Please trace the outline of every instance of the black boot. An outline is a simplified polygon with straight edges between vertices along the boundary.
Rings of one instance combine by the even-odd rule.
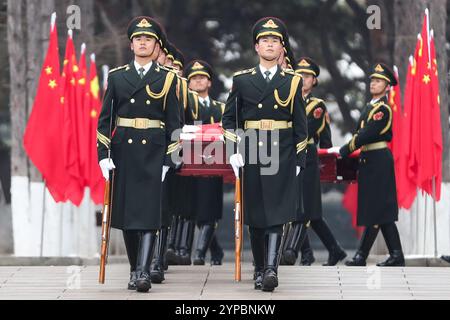
[[[176,252],[177,248],[179,248],[179,245],[181,237],[182,221],[181,217],[177,216],[174,216],[172,220],[172,224],[171,225],[169,238],[168,242],[168,246],[165,259],[167,265],[177,265],[178,263],[178,258]]]
[[[263,280],[262,286],[262,290],[272,292],[278,285],[278,280],[277,273],[279,260],[280,250],[282,235],[278,233],[269,233],[265,235],[265,262]]]
[[[450,263],[450,255],[442,255],[441,258],[443,260],[449,263]]]
[[[323,264],[323,266],[334,266],[339,262],[343,260],[347,257],[347,253],[338,245],[336,247],[332,247],[329,251],[329,254],[327,263]]]
[[[181,236],[180,249],[178,253],[178,259],[179,265],[191,265],[191,252],[193,237],[195,229],[195,226],[194,221],[190,220],[185,220],[183,223],[182,233]]]
[[[215,225],[206,224],[201,226],[200,225],[195,255],[193,262],[194,265],[205,265],[205,258],[207,250],[209,247],[213,236],[215,231]]]
[[[312,248],[311,248],[308,235],[306,235],[303,244],[301,248],[301,258],[300,265],[307,266],[311,266],[315,261],[315,260]]]
[[[164,273],[164,264],[166,248],[168,233],[168,228],[164,226],[159,232],[155,254],[155,257],[152,264],[150,274],[152,284],[153,283],[161,283],[165,280]]]
[[[387,246],[390,254],[389,258],[383,262],[376,264],[380,267],[384,267],[405,266],[405,261],[402,249],[400,238],[396,225],[393,221],[392,223],[381,225],[381,230]]]
[[[128,290],[136,290],[136,278],[137,280],[136,268],[140,236],[138,231],[130,230],[123,230],[123,236],[125,245],[130,266],[130,280],[128,284]]]
[[[292,236],[289,241],[285,247],[286,248],[283,254],[284,263],[287,265],[294,265],[297,259],[299,251],[302,245],[307,234],[307,225],[308,224],[304,223],[297,222],[292,225],[291,230]]]
[[[136,282],[136,290],[139,292],[148,292],[151,287],[150,268],[151,263],[155,247],[156,241],[156,232],[152,231],[143,231],[141,237],[140,244],[138,253],[137,264],[137,272],[138,276]]]
[[[379,229],[378,227],[370,226],[371,227],[366,227],[363,233],[362,237],[360,241],[360,246],[354,257],[350,261],[346,261],[345,266],[366,266],[366,260],[370,252],[370,250],[378,234]]]
[[[222,260],[224,256],[224,252],[218,241],[216,234],[217,233],[214,233],[211,240],[210,247],[211,256],[211,260],[210,264],[213,265],[222,265]]]
[[[254,264],[254,273],[253,280],[255,280],[254,289],[258,290],[262,290],[262,285],[264,270],[264,261],[265,249],[264,244],[265,240],[264,233],[264,229],[250,228],[249,232],[250,236],[250,240],[251,248],[253,256]]]
[[[325,220],[321,219],[316,220],[311,220],[311,227],[318,236],[328,251],[329,255],[327,263],[323,264],[323,266],[334,266],[340,261],[346,258],[347,255],[344,250],[340,247],[330,229]]]
[[[280,261],[279,265],[287,265],[287,264],[284,259],[284,253],[286,250],[290,242],[291,244],[292,240],[293,234],[293,229],[291,224],[290,223],[286,225],[286,231],[285,229],[286,234],[284,243],[283,244],[282,252]]]

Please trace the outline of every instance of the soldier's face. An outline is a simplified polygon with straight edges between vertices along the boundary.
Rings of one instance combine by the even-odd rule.
[[[131,48],[135,55],[139,57],[149,57],[153,54],[156,44],[156,39],[150,36],[146,35],[141,35],[137,36],[132,39]]]
[[[166,60],[166,55],[164,51],[165,50],[160,50],[159,55],[157,61],[159,64],[164,65]]]
[[[189,88],[194,91],[199,92],[204,92],[208,91],[211,86],[211,82],[207,76],[201,75],[196,75],[192,77],[191,77],[189,81]]]
[[[303,83],[303,88],[302,88],[304,92],[308,92],[311,91],[314,85],[315,81],[316,81],[314,76],[310,74],[304,73],[302,73]]]
[[[371,95],[376,96],[380,95],[384,95],[389,87],[388,82],[382,79],[374,78],[372,78],[370,82],[370,91]]]
[[[173,65],[173,60],[169,58],[168,59],[167,55],[165,61],[164,66],[172,67]]]
[[[156,44],[154,50],[152,54],[152,59],[153,61],[157,60],[159,56],[161,51],[162,51],[160,46],[159,42],[156,42]]]
[[[263,36],[258,39],[258,41],[255,45],[255,49],[259,56],[265,60],[269,61],[273,61],[278,59],[282,53],[283,47],[280,38],[275,36]]]

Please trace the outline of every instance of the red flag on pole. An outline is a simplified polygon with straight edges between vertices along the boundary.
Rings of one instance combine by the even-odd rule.
[[[413,95],[412,108],[414,109],[410,119],[412,132],[414,132],[414,139],[411,139],[410,152],[408,160],[409,171],[414,174],[416,185],[421,189],[431,195],[438,201],[440,197],[441,171],[440,169],[442,156],[442,139],[440,119],[440,114],[437,77],[432,69],[431,49],[430,44],[428,10],[426,10],[422,28],[420,45],[416,61],[416,81],[413,82]],[[436,190],[435,195],[433,192],[433,180],[436,184]]]
[[[92,54],[90,58],[89,86],[89,90],[87,95],[87,99],[85,104],[87,107],[85,115],[85,119],[87,126],[87,130],[88,134],[87,141],[88,158],[87,160],[89,176],[88,181],[88,186],[90,187],[91,197],[94,203],[99,204],[103,202],[105,182],[99,167],[98,162],[96,140],[96,134],[98,119],[101,109],[100,87],[97,72],[95,58],[95,54]]]
[[[434,33],[432,29],[430,32],[430,69],[429,69],[431,76],[431,99],[432,103],[431,116],[432,126],[431,124],[432,134],[432,147],[435,152],[433,152],[433,168],[432,177],[434,177],[435,189],[435,193],[434,197],[436,201],[440,200],[441,193],[442,171],[442,158],[443,146],[441,126],[440,109],[439,83],[438,72],[438,68],[436,56]],[[428,189],[433,192],[433,178],[429,179]]]
[[[392,141],[388,144],[392,152],[395,164],[397,165],[400,157],[401,144],[402,144],[401,138],[403,115],[402,107],[401,102],[401,93],[399,80],[398,73],[398,68],[394,65],[394,74],[397,80],[397,85],[390,88],[389,97],[389,104],[392,109],[393,114],[392,118],[392,126],[393,136]]]
[[[79,156],[80,182],[83,186],[87,186],[89,178],[88,167],[89,155],[88,148],[89,150],[88,133],[88,127],[85,115],[89,107],[86,103],[89,92],[86,58],[86,45],[83,43],[81,47],[79,65],[79,71],[77,75],[76,96],[76,104],[77,102],[76,111],[77,118],[76,121],[78,137],[78,152]]]
[[[60,68],[58,42],[57,30],[55,22],[56,14],[54,12],[51,18],[51,25],[49,45],[41,72],[37,92],[34,101],[32,110],[25,131],[23,141],[25,150],[31,160],[40,172],[51,195],[56,202],[65,201],[65,188],[68,181],[62,157],[62,149],[63,141],[61,136],[63,120],[63,110],[60,103],[62,91],[62,80],[60,77]]]
[[[83,197],[83,181],[80,169],[79,152],[78,141],[79,135],[77,122],[79,109],[77,105],[77,97],[76,90],[79,68],[77,64],[72,36],[72,30],[69,30],[66,48],[62,78],[64,82],[64,112],[65,110],[63,135],[64,145],[64,149],[63,147],[65,166],[70,179],[66,189],[66,196],[75,205],[79,206]]]
[[[405,91],[403,120],[402,127],[401,138],[402,142],[401,146],[399,164],[397,173],[397,190],[399,203],[399,207],[402,207],[408,209],[410,208],[417,194],[417,187],[414,172],[410,170],[408,164],[410,156],[410,151],[411,141],[416,138],[412,136],[417,133],[413,131],[411,119],[415,109],[413,108],[414,92],[413,90],[416,79],[416,60],[414,57],[418,56],[418,52],[421,45],[421,38],[419,34],[414,56],[409,56],[409,62],[407,71]]]

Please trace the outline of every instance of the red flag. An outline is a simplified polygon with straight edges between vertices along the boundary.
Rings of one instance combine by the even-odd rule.
[[[363,231],[363,227],[359,227],[357,224],[357,202],[358,188],[358,184],[356,183],[352,183],[354,184],[349,184],[346,190],[342,199],[342,204],[345,209],[349,212],[352,218],[352,225],[353,227],[356,231],[359,237]]]
[[[394,74],[397,80],[397,86],[391,86],[389,94],[389,104],[392,109],[392,130],[393,134],[392,141],[388,144],[392,152],[395,164],[397,165],[400,157],[401,143],[401,136],[402,128],[403,114],[401,102],[401,93],[399,80],[398,75],[398,70],[396,66],[394,66]]]
[[[413,102],[412,106],[414,109],[410,119],[411,123],[411,128],[414,133],[414,139],[411,139],[410,150],[408,161],[409,172],[414,175],[417,186],[429,194],[435,196],[436,200],[440,200],[440,190],[441,178],[440,165],[442,157],[442,140],[440,118],[440,112],[438,100],[438,89],[437,76],[432,69],[432,62],[428,23],[428,10],[426,10],[422,28],[420,45],[417,56],[416,79],[413,84]],[[433,193],[433,179],[436,184],[436,191],[435,195]]]
[[[89,164],[89,155],[88,124],[85,116],[89,107],[86,103],[89,92],[86,59],[86,45],[83,43],[81,47],[79,65],[79,71],[77,75],[76,96],[76,115],[77,117],[76,122],[78,137],[78,152],[79,156],[80,182],[83,186],[87,186],[89,178],[88,168]]]
[[[435,176],[435,200],[439,202],[441,194],[442,170],[442,158],[443,146],[441,126],[440,109],[439,83],[438,72],[438,68],[436,56],[434,36],[433,30],[430,31],[430,60],[431,88],[431,104],[432,108],[431,111],[432,147],[435,152],[432,153],[433,159],[433,170],[432,177]],[[427,188],[433,192],[433,178],[428,178],[429,183]]]
[[[103,201],[105,182],[98,164],[96,140],[96,133],[99,115],[101,110],[100,87],[96,68],[95,55],[93,53],[90,60],[90,67],[88,87],[87,99],[85,104],[88,108],[86,109],[85,118],[88,133],[87,140],[88,160],[87,158],[88,170],[88,186],[90,187],[92,200],[97,204],[101,204]]]
[[[61,154],[63,141],[61,136],[63,120],[63,111],[60,104],[62,84],[60,76],[60,68],[57,29],[55,24],[56,14],[53,12],[51,25],[49,45],[40,76],[37,92],[34,101],[32,111],[30,115],[24,135],[24,149],[33,163],[41,173],[47,187],[53,198],[56,202],[65,201],[65,187],[67,183],[67,176]]]
[[[66,189],[66,195],[69,200],[79,207],[83,197],[83,180],[81,176],[79,158],[78,137],[79,139],[77,122],[78,116],[78,111],[76,90],[79,68],[77,64],[72,36],[72,30],[69,30],[69,35],[67,40],[63,72],[62,77],[64,81],[64,112],[65,110],[63,135],[64,145],[64,149],[63,147],[65,166],[70,179]]]
[[[416,70],[416,66],[415,59],[410,55],[406,79],[404,104],[403,123],[402,121],[400,133],[394,132],[394,138],[396,135],[401,137],[401,143],[398,152],[400,158],[396,158],[395,169],[397,186],[398,204],[401,207],[408,209],[410,208],[416,196],[417,190],[414,175],[409,172],[408,163],[409,154],[410,152],[409,147],[411,143],[411,135],[415,133],[411,131],[411,115],[413,111],[413,84],[415,80]],[[416,47],[416,55],[420,46],[420,39],[418,39],[418,43]]]

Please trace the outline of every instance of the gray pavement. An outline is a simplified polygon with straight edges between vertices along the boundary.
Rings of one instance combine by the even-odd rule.
[[[151,291],[146,294],[125,290],[128,279],[128,265],[120,263],[108,265],[105,285],[98,284],[98,266],[0,266],[0,300],[21,299],[69,300],[78,299],[103,300],[147,300],[173,299],[178,300],[238,300],[245,299],[268,300],[286,299],[291,300],[302,299],[306,300],[401,299],[409,300],[420,299],[443,299],[450,300],[450,268],[432,267],[379,268],[371,266],[367,267],[346,267],[341,265],[334,267],[313,266],[309,267],[291,266],[280,266],[279,271],[279,286],[272,294],[253,290],[252,269],[251,263],[244,263],[242,271],[242,282],[233,281],[234,263],[227,262],[221,266],[171,266],[166,275],[166,281],[162,284],[153,284]]]

